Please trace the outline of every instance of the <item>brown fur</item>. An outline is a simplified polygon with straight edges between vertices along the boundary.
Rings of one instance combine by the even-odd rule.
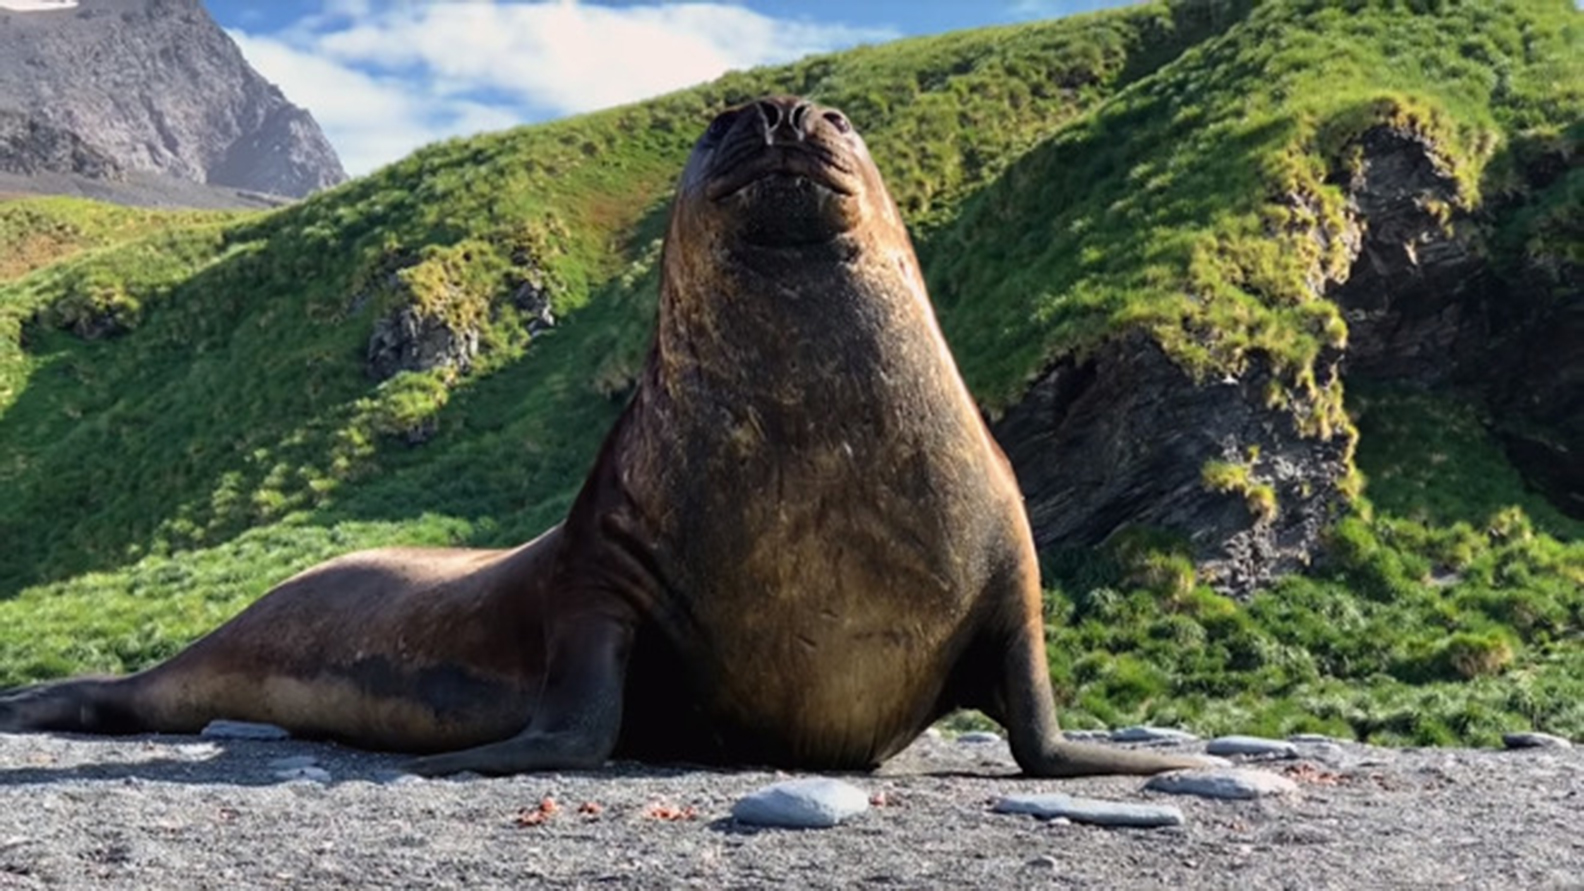
[[[681,179],[664,250],[659,318],[652,353],[632,403],[608,438],[565,524],[515,551],[386,550],[354,555],[305,571],[169,662],[129,679],[72,681],[20,691],[0,701],[0,729],[195,730],[214,717],[256,720],[368,747],[443,752],[417,762],[420,772],[504,772],[597,764],[609,756],[834,768],[868,768],[896,752],[949,709],[977,706],[1007,726],[1018,763],[1035,775],[1154,771],[1194,762],[1062,743],[1052,709],[1034,548],[1014,477],[967,393],[935,321],[906,230],[862,141],[837,111],[778,96],[725,112],[699,143]]]

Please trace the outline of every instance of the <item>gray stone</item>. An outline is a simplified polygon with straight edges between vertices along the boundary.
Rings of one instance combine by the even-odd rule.
[[[301,780],[319,783],[329,783],[332,779],[332,775],[323,768],[311,766],[305,766],[275,771],[274,775],[277,779],[288,782]]]
[[[290,738],[290,732],[276,725],[259,723],[222,720],[211,720],[203,729],[200,735],[207,738],[216,739],[282,740]]]
[[[1190,732],[1172,728],[1145,726],[1134,726],[1115,730],[1109,734],[1110,740],[1116,742],[1191,742],[1199,740],[1198,736]]]
[[[834,826],[869,809],[869,798],[864,791],[848,783],[828,778],[810,778],[785,781],[761,788],[739,800],[732,808],[732,818],[747,824],[793,828],[825,828]]]
[[[1287,739],[1290,742],[1298,744],[1331,744],[1333,745],[1343,741],[1338,738],[1323,734],[1307,733],[1291,734]]]
[[[1503,734],[1503,744],[1509,749],[1544,748],[1572,748],[1573,744],[1570,740],[1556,735],[1534,731],[1526,731]]]
[[[1153,776],[1145,785],[1144,789],[1171,794],[1183,794],[1209,798],[1230,799],[1252,799],[1296,792],[1298,787],[1291,779],[1269,772],[1243,768],[1179,771]]]
[[[1112,731],[1105,729],[1094,730],[1067,730],[1063,732],[1065,738],[1072,741],[1089,742],[1099,742],[1111,740]]]
[[[1298,754],[1296,746],[1292,742],[1251,736],[1229,735],[1211,740],[1206,746],[1206,751],[1210,754],[1220,756],[1249,756],[1295,758]]]
[[[1105,826],[1150,827],[1180,825],[1185,821],[1182,812],[1176,806],[1121,802],[1075,797],[1057,793],[1006,796],[998,800],[992,809],[997,813],[1029,814],[1042,818],[1065,818],[1074,822]]]
[[[957,742],[967,744],[979,744],[998,743],[1002,741],[1002,737],[998,734],[992,732],[982,731],[971,731],[962,733],[957,736]]]

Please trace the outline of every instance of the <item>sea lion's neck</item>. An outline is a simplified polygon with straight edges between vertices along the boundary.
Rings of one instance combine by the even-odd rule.
[[[789,401],[804,402],[809,387],[827,389],[857,388],[853,397],[872,402],[887,383],[938,375],[952,363],[939,334],[910,248],[905,241],[890,244],[840,239],[812,248],[773,250],[744,247],[722,251],[708,268],[668,267],[656,337],[659,382],[669,391],[728,386],[735,399],[754,392],[780,393]]]

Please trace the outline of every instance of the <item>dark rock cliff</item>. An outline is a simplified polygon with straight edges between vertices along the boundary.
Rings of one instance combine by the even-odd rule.
[[[1564,512],[1584,519],[1584,271],[1562,243],[1580,244],[1578,206],[1564,224],[1573,226],[1550,246],[1536,244],[1519,251],[1502,249],[1500,233],[1548,190],[1569,188],[1564,179],[1582,174],[1577,154],[1563,149],[1528,160],[1525,187],[1473,211],[1460,207],[1447,161],[1421,134],[1380,126],[1361,136],[1362,161],[1343,185],[1366,228],[1361,254],[1350,278],[1330,295],[1345,310],[1351,338],[1344,374],[1456,391],[1480,404],[1513,461],[1530,483]]]
[[[1341,432],[1322,438],[1305,437],[1288,413],[1267,408],[1264,396],[1272,380],[1267,363],[1256,358],[1244,375],[1198,384],[1146,336],[1137,333],[1111,342],[1084,361],[1060,361],[993,428],[1016,469],[1039,546],[1093,546],[1131,525],[1172,530],[1188,538],[1203,577],[1221,590],[1243,595],[1275,576],[1306,565],[1340,501],[1339,486],[1348,472],[1349,437]],[[1237,468],[1232,485],[1217,485],[1206,479],[1206,466]]]
[[[78,7],[32,12],[0,11],[0,172],[15,174],[55,173],[105,177],[124,171],[161,174],[199,183],[295,197],[344,181],[346,177],[335,153],[309,114],[291,103],[246,63],[237,47],[196,0],[82,0]]]
[[[1301,429],[1294,418],[1314,413],[1271,402],[1269,363],[1254,355],[1241,375],[1196,382],[1147,335],[1137,332],[1108,341],[1082,359],[1060,359],[992,427],[1015,466],[1040,546],[1095,546],[1130,525],[1163,529],[1187,538],[1202,577],[1224,592],[1242,595],[1319,557],[1325,528],[1344,505],[1353,435],[1347,430]],[[1489,245],[1490,235],[1517,198],[1474,213],[1463,208],[1449,164],[1422,133],[1382,125],[1365,130],[1349,148],[1354,161],[1335,178],[1347,202],[1341,231],[1314,234],[1345,246],[1350,261],[1345,275],[1333,279],[1317,268],[1309,280],[1315,297],[1336,301],[1348,324],[1348,348],[1320,360],[1315,383],[1323,391],[1355,377],[1452,390],[1481,404],[1515,463],[1531,483],[1565,512],[1584,517],[1584,275],[1569,257],[1533,250],[1505,266]],[[1564,152],[1549,176],[1558,181],[1575,162]],[[1529,197],[1551,183],[1530,184]]]

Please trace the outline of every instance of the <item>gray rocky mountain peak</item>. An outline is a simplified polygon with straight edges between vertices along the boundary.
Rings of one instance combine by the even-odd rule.
[[[156,174],[211,185],[296,197],[345,181],[344,169],[315,121],[248,65],[235,43],[211,18],[198,0],[80,0],[76,4],[39,2],[11,4],[31,8],[25,11],[0,3],[0,173],[16,175],[68,174],[109,180],[128,175]]]

